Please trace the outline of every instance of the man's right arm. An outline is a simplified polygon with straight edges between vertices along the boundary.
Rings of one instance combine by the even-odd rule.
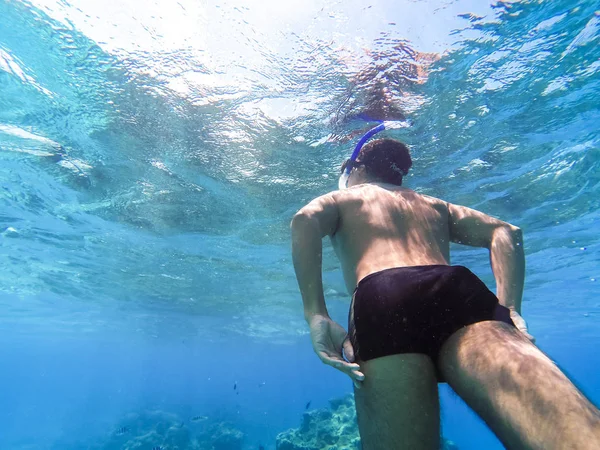
[[[448,204],[450,241],[466,245],[489,248],[490,254],[490,260],[497,286],[497,296],[501,304],[509,309],[513,309],[520,315],[525,273],[525,263],[522,232],[519,228],[508,223],[499,220],[473,209],[458,205]]]

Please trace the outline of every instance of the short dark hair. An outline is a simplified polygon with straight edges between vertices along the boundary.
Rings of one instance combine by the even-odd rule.
[[[385,182],[401,186],[404,175],[407,175],[409,170],[412,166],[412,161],[408,147],[400,141],[386,138],[374,140],[366,144],[361,150],[357,158],[357,162],[363,163],[368,174]]]

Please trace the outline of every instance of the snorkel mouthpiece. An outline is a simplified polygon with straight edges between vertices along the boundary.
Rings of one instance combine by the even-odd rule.
[[[340,177],[339,176],[338,184],[338,188],[339,190],[346,189],[347,187],[347,182],[349,177],[349,173],[344,170],[344,171]]]
[[[396,129],[409,127],[411,125],[406,121],[382,121],[380,124],[366,132],[357,143],[346,167],[343,171],[338,182],[338,186],[340,190],[347,188],[347,182],[353,167],[351,163],[355,161],[366,141],[376,134],[386,129]]]

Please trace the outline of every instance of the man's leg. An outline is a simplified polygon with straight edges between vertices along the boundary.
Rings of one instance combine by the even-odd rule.
[[[452,335],[443,345],[438,361],[439,369],[449,384],[485,421],[508,449],[600,449],[600,413],[571,382],[552,361],[516,329],[504,323],[495,321],[484,321],[463,328]]]
[[[439,450],[440,436],[439,404],[437,382],[434,365],[430,357],[422,354],[397,354],[374,359],[359,363],[365,379],[360,389],[355,389],[357,416],[363,450]]]

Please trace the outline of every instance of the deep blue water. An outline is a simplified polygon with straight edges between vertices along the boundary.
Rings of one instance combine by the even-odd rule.
[[[275,434],[299,425],[308,400],[315,409],[351,391],[350,381],[320,363],[312,352],[291,262],[288,223],[294,212],[315,196],[336,188],[338,168],[368,124],[356,119],[374,88],[382,85],[413,125],[389,134],[409,143],[415,162],[406,186],[453,202],[471,206],[520,226],[526,235],[527,275],[523,312],[538,343],[596,403],[600,403],[599,358],[594,351],[600,335],[600,147],[598,93],[600,89],[600,12],[594,2],[405,2],[316,2],[290,3],[286,8],[267,2],[161,4],[60,2],[0,2],[0,434],[0,449],[85,449],[108,438],[127,413],[158,409],[184,418],[199,415],[232,422],[246,434],[244,448],[274,448]],[[442,386],[444,434],[462,449],[503,448],[479,420]],[[332,316],[344,325],[349,302],[331,247],[325,246],[325,293]],[[453,262],[467,265],[492,287],[494,282],[485,251],[455,247]]]

